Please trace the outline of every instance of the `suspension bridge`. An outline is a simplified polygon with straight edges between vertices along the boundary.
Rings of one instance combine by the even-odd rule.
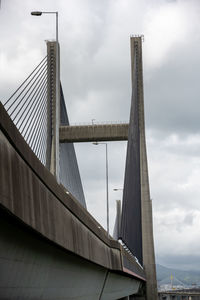
[[[7,101],[3,101],[0,105],[0,220],[1,224],[0,261],[2,276],[0,284],[0,299],[49,299],[92,299],[143,299],[154,300],[158,298],[157,291],[152,221],[152,211],[149,186],[145,134],[143,90],[142,57],[142,36],[131,37],[132,98],[129,123],[117,124],[98,124],[70,126],[59,72],[59,48],[57,42],[47,41],[47,55],[12,95]],[[122,211],[119,204],[115,225],[114,238],[88,213],[73,143],[78,142],[105,141],[117,141],[128,140],[127,149]]]

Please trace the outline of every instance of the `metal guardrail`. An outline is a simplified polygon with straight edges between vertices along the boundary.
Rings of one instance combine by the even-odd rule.
[[[129,257],[130,255],[132,259],[143,269],[143,267],[139,262],[136,256],[135,257],[127,246],[122,240],[118,240],[125,252],[129,254]]]

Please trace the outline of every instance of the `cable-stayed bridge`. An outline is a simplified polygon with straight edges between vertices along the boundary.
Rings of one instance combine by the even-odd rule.
[[[142,38],[137,36],[131,38],[132,99],[129,124],[111,124],[83,126],[70,126],[59,74],[59,48],[56,42],[47,41],[47,55],[7,101],[3,101],[0,105],[0,210],[1,218],[0,261],[3,278],[0,283],[0,299],[81,299],[144,299],[153,300],[157,299],[157,292],[152,221],[152,212],[149,188],[145,135],[143,89],[142,60]],[[114,236],[114,240],[87,211],[86,204],[73,143],[77,142],[106,141],[128,140],[122,210],[118,209]]]

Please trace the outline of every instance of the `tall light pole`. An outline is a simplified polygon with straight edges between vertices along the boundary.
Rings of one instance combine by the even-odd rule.
[[[95,142],[92,144],[97,145],[105,145],[106,153],[106,197],[107,213],[107,234],[109,237],[109,199],[108,184],[108,150],[107,143],[103,143]]]
[[[51,149],[53,152],[51,164],[51,169],[50,167],[51,172],[55,175],[58,182],[59,183],[60,182],[59,173],[59,136],[60,116],[60,86],[59,65],[59,56],[58,35],[58,12],[56,11],[33,11],[32,10],[31,15],[36,16],[40,16],[43,14],[54,14],[56,17],[56,82],[55,86],[56,84],[55,111],[55,120],[52,147]]]
[[[33,11],[32,10],[31,15],[36,16],[41,16],[43,14],[55,14],[56,16],[56,42],[58,45],[58,13],[57,11],[53,12],[55,11],[48,12],[50,11],[46,12],[48,11]]]

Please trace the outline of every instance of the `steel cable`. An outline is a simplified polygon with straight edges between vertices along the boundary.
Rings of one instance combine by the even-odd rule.
[[[38,144],[39,146],[35,151],[37,152],[35,152],[38,157],[42,162],[43,159],[45,164],[44,150],[46,149],[45,145],[46,147],[46,138],[47,134],[46,136],[47,131],[45,130],[46,126],[46,118],[43,118],[42,120],[41,127],[42,127],[41,131],[40,140],[38,140]],[[45,113],[47,108],[48,107],[45,107]],[[46,113],[45,114],[46,116]]]
[[[37,137],[34,142],[33,144],[32,142],[32,148],[34,152],[38,157],[39,155],[39,151],[41,147],[41,142],[43,134],[43,123],[45,123],[45,121],[42,114],[41,113],[40,119],[38,121],[38,128],[36,136]],[[43,114],[45,111],[45,104],[42,109]]]
[[[42,88],[45,83],[46,79],[46,73],[44,73],[43,79],[42,77],[40,83],[37,87],[37,88],[32,96],[23,109],[23,112],[21,114],[21,118],[15,123],[17,127],[19,123],[20,120],[21,122],[21,123],[19,127],[18,126],[19,131],[24,122],[28,115],[30,117],[29,113],[31,112],[31,108],[32,108],[30,104],[34,104],[36,105],[38,97],[39,94]],[[17,114],[14,119],[13,117],[13,121],[15,121]],[[19,114],[19,111],[18,112]]]
[[[33,106],[31,111],[31,109],[28,110],[23,119],[22,121],[21,119],[21,123],[19,127],[19,131],[20,131],[22,135],[23,133],[25,128],[28,122],[31,122],[33,114],[33,112],[34,114],[36,109],[39,104],[38,98],[39,100],[40,98],[42,93],[46,85],[46,81],[45,79],[47,78],[44,78],[40,85],[40,87],[38,89],[37,94],[35,98],[38,100],[36,101],[35,102]],[[27,106],[24,111],[25,113],[26,108],[29,107],[29,106],[31,102],[31,99],[28,104],[27,105]],[[22,124],[23,125],[24,125],[22,129],[21,131]],[[24,121],[27,119],[27,122]],[[18,125],[17,123],[16,125]]]
[[[37,80],[43,71],[44,71],[46,67],[46,65],[38,75],[28,90],[29,91],[26,91],[22,98],[20,100],[18,104],[15,108],[10,115],[10,117],[12,116],[18,106],[20,105],[22,101],[28,93],[33,86],[34,84]],[[22,94],[25,90],[27,86],[23,89],[23,90],[14,101],[7,110],[8,112],[10,109],[17,100],[18,98],[19,100],[19,96],[23,95]],[[33,89],[29,95],[29,97],[32,93],[34,89]],[[31,78],[33,79],[36,77]]]
[[[6,106],[11,99],[20,89],[27,81],[33,74],[36,70],[42,63],[46,58],[47,60],[47,56],[45,56],[42,60],[32,72],[26,79],[19,87],[10,97],[5,103],[4,106]]]
[[[39,122],[41,119],[43,110],[45,106],[45,102],[46,101],[42,102],[40,113],[40,114],[37,115],[35,119],[35,124],[36,124],[38,125],[34,126],[34,130],[32,132],[32,136],[29,142],[28,142],[33,151],[34,151],[35,141],[37,136],[36,134],[38,128],[39,128],[38,124],[39,126]],[[42,100],[44,98],[44,94],[43,96]],[[44,93],[45,95],[45,90]]]
[[[43,97],[44,94],[47,86],[47,85],[46,83],[41,91],[40,96],[38,100],[38,104],[35,110],[34,111],[34,115],[32,119],[30,119],[29,126],[27,126],[25,133],[23,135],[26,139],[27,137],[27,141],[29,144],[30,140],[31,139],[28,139],[27,135],[29,127],[31,126],[31,129],[29,133],[29,138],[30,136],[34,131],[33,132],[34,128],[34,124],[35,120],[37,117],[39,111],[42,105]]]

